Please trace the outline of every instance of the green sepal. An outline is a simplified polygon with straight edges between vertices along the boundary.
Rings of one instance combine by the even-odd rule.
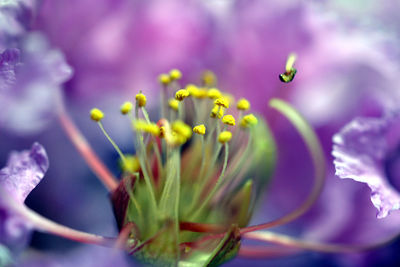
[[[254,206],[264,191],[266,186],[270,181],[272,177],[276,167],[277,157],[277,148],[276,144],[275,139],[266,121],[260,120],[258,124],[251,128],[251,134],[253,142],[251,148],[253,160],[252,165],[255,169],[247,174],[254,178],[254,189],[252,195],[256,196],[255,201],[250,209],[254,209]]]
[[[175,222],[171,221],[166,221],[165,226],[154,236],[141,244],[134,249],[131,253],[135,258],[141,262],[146,265],[157,266],[177,266],[180,258],[179,244],[178,237],[176,234],[176,226]]]
[[[231,220],[237,223],[239,227],[244,227],[248,224],[252,214],[251,211],[250,207],[252,199],[252,192],[253,182],[252,180],[248,180],[239,191],[232,200],[230,205],[231,209],[236,214],[232,214],[232,218]]]
[[[225,236],[214,250],[208,259],[204,266],[214,267],[215,266],[219,266],[228,261],[234,258],[237,254],[240,248],[241,241],[240,232],[240,228],[236,225],[232,225],[229,230]]]

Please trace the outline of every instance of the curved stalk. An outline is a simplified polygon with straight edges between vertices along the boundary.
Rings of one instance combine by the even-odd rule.
[[[275,258],[286,257],[298,254],[302,250],[278,246],[280,247],[273,247],[269,246],[267,247],[242,245],[239,251],[238,255],[239,257],[253,259],[257,258],[262,259],[268,258],[269,259]]]
[[[14,212],[26,220],[35,230],[59,236],[68,239],[82,243],[93,244],[109,247],[113,246],[115,242],[115,238],[109,238],[76,230],[57,223],[46,218],[42,216],[30,209],[24,204],[17,202],[3,190],[0,190],[0,198],[4,204]]]
[[[319,140],[312,128],[304,118],[288,103],[282,100],[276,99],[272,99],[270,102],[270,106],[274,108],[284,115],[294,126],[300,134],[308,149],[314,166],[314,184],[311,192],[305,201],[297,209],[282,217],[267,223],[248,227],[241,229],[241,234],[243,234],[285,224],[295,220],[309,210],[318,198],[324,186],[326,173],[326,160]]]
[[[277,244],[293,248],[329,253],[349,253],[360,252],[369,250],[374,249],[386,245],[394,240],[400,236],[400,233],[388,238],[374,243],[366,244],[329,244],[311,241],[302,240],[298,239],[285,235],[271,232],[267,231],[261,231],[259,232],[246,233],[242,237],[254,240]]]

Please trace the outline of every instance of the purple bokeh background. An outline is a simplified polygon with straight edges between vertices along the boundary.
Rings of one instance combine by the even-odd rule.
[[[115,236],[117,232],[107,192],[96,179],[67,139],[54,116],[53,98],[60,94],[64,95],[67,109],[98,154],[114,172],[118,173],[116,161],[117,156],[98,129],[88,118],[88,112],[94,105],[106,111],[105,126],[124,151],[133,151],[129,124],[119,114],[118,106],[124,101],[131,99],[141,89],[148,95],[150,114],[157,114],[159,84],[155,78],[161,73],[176,67],[183,71],[183,83],[198,81],[201,70],[211,69],[218,75],[220,88],[237,96],[247,96],[251,101],[253,110],[263,115],[270,122],[278,143],[279,151],[277,172],[252,223],[263,222],[277,217],[295,208],[307,195],[312,184],[312,167],[305,148],[298,135],[285,119],[268,107],[270,97],[279,97],[292,102],[316,129],[328,159],[328,179],[323,194],[312,210],[299,219],[276,230],[298,237],[333,242],[373,242],[400,230],[396,213],[382,220],[376,220],[376,212],[369,199],[369,189],[364,185],[335,177],[331,154],[332,136],[355,116],[378,116],[398,103],[399,91],[396,85],[398,72],[400,19],[395,15],[395,1],[384,0],[378,5],[372,1],[362,2],[362,13],[357,4],[325,1],[274,1],[248,0],[236,1],[152,0],[148,1],[126,0],[73,1],[58,0],[10,1],[17,4],[1,10],[7,21],[0,20],[0,54],[6,49],[19,49],[21,71],[15,71],[16,83],[2,87],[4,64],[0,66],[0,103],[10,98],[17,101],[2,113],[11,112],[0,123],[0,167],[4,166],[10,150],[26,150],[36,140],[45,146],[51,165],[45,178],[27,199],[27,205],[44,216],[71,227],[98,234]],[[256,266],[355,266],[394,265],[399,260],[395,252],[400,244],[396,243],[373,252],[356,255],[328,255],[317,253],[306,253],[286,259],[260,260],[235,259],[225,266],[242,266],[247,263]],[[84,246],[52,236],[34,233],[31,246],[40,253],[29,252],[21,261],[21,266],[41,266],[74,265],[74,256],[86,259],[99,251],[95,248]],[[299,73],[291,84],[282,84],[277,77],[283,70],[287,55],[293,50],[299,55],[296,64]],[[30,94],[37,95],[34,85],[39,85],[42,98],[29,98]],[[108,266],[105,260],[99,259],[104,266]]]

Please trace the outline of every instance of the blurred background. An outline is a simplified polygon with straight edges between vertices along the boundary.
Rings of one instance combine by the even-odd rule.
[[[328,160],[328,178],[323,194],[313,208],[298,220],[273,230],[300,238],[341,243],[373,242],[400,231],[399,217],[395,214],[381,220],[376,219],[376,211],[370,201],[368,186],[336,177],[331,155],[332,136],[355,116],[377,116],[399,104],[399,91],[397,85],[399,66],[400,2],[393,0],[336,1],[240,0],[96,0],[36,0],[0,1],[0,52],[18,48],[20,59],[19,64],[7,63],[15,75],[10,78],[5,66],[6,58],[3,53],[0,73],[0,166],[5,166],[9,151],[27,149],[36,140],[48,150],[50,169],[41,183],[27,198],[27,205],[44,216],[73,228],[114,237],[117,231],[107,191],[91,172],[66,137],[54,115],[56,95],[63,94],[68,111],[100,157],[117,174],[117,155],[87,114],[94,105],[106,112],[105,124],[110,133],[124,151],[133,151],[130,127],[119,113],[119,104],[132,99],[141,90],[147,94],[150,114],[158,113],[159,75],[175,67],[183,72],[183,83],[199,82],[202,70],[213,70],[218,78],[218,87],[238,97],[245,96],[251,101],[252,110],[269,119],[278,144],[278,167],[261,205],[251,224],[271,220],[294,209],[307,195],[312,185],[312,165],[306,155],[307,151],[291,125],[268,107],[268,100],[273,97],[283,98],[293,104],[312,124],[321,140]],[[26,251],[20,255],[20,266],[109,266],[102,248],[82,245],[56,237],[35,232]],[[286,258],[272,259],[233,259],[226,266],[371,266],[396,266],[400,260],[398,253],[400,241],[371,252],[347,255],[332,255],[308,252]],[[280,83],[278,75],[283,72],[289,52],[297,52],[297,76],[291,84]],[[132,264],[123,256],[121,266]]]

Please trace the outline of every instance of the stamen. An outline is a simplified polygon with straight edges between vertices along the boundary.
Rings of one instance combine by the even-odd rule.
[[[136,219],[140,225],[143,225],[144,222],[143,221],[144,218],[141,205],[139,203],[133,193],[133,184],[130,182],[129,182],[125,184],[125,189],[133,203],[138,213],[138,218]],[[134,172],[133,175],[134,175],[136,179],[135,182],[138,182],[139,178],[139,174],[138,172]],[[140,162],[137,163],[140,165]],[[130,181],[132,180],[127,180]]]
[[[180,180],[180,154],[179,150],[175,148],[170,152],[171,154],[167,156],[167,164],[168,172],[166,180],[159,204],[159,208],[162,218],[166,218],[173,219],[177,224],[178,220],[179,210],[180,188],[181,181]]]
[[[247,99],[243,98],[242,98],[238,100],[237,105],[237,109],[243,111],[249,110],[250,108],[250,103]]]
[[[139,107],[145,107],[146,103],[147,103],[147,99],[145,95],[140,92],[141,93],[137,94],[135,98],[137,102]]]
[[[172,81],[173,81],[181,79],[182,75],[181,71],[180,71],[177,69],[172,69],[169,74],[171,76],[169,76]]]
[[[235,118],[231,115],[226,115],[222,118],[222,122],[227,125],[234,126],[235,126]]]
[[[191,138],[192,134],[192,128],[188,125],[186,124],[182,121],[179,120],[172,123],[172,135],[170,144],[175,145],[181,145],[187,142],[187,140]]]
[[[128,163],[124,155],[121,151],[120,149],[110,136],[106,131],[103,126],[101,122],[101,120],[104,116],[103,112],[100,110],[96,108],[93,108],[90,113],[92,120],[96,121],[100,128],[103,133],[112,145],[119,155],[124,164],[124,165],[128,165]]]
[[[139,146],[138,154],[142,172],[145,181],[146,187],[150,196],[150,203],[151,207],[148,209],[149,215],[150,218],[154,218],[154,220],[158,221],[159,215],[157,214],[158,206],[157,208],[157,203],[154,191],[154,185],[149,175],[146,163],[148,162],[147,159],[147,155],[143,139],[143,135],[141,131],[138,131],[138,134],[136,135],[137,143]],[[150,226],[153,230],[158,225],[155,223],[150,225]]]
[[[194,214],[193,216],[193,220],[195,221],[199,215],[203,212],[203,210],[209,203],[211,199],[212,199],[219,188],[222,181],[224,177],[227,166],[229,155],[229,146],[227,142],[230,140],[230,137],[229,140],[225,137],[224,139],[223,137],[225,149],[225,154],[223,166],[220,176],[217,178],[217,182],[216,183],[213,187],[211,191],[207,196],[205,200],[203,201],[201,205]],[[223,132],[220,134],[227,133],[231,133],[229,132]],[[228,134],[224,134],[225,136],[230,135]]]
[[[167,74],[160,74],[158,80],[159,78],[159,82],[163,85],[166,86],[171,82],[170,76]]]
[[[280,246],[276,247],[269,246],[267,247],[254,246],[246,245],[242,245],[239,251],[238,256],[243,257],[241,258],[258,259],[274,259],[283,257],[287,257],[298,253],[302,251],[298,249],[289,248]]]
[[[326,173],[326,160],[319,140],[312,128],[304,118],[288,103],[282,100],[276,99],[272,99],[269,104],[273,108],[274,108],[280,112],[296,127],[307,147],[313,161],[315,182],[311,192],[307,199],[295,210],[290,213],[270,222],[241,229],[242,234],[285,224],[290,222],[298,218],[311,208],[319,196],[324,186]]]
[[[154,123],[148,123],[147,121],[139,120],[135,120],[133,124],[134,128],[136,131],[148,133],[154,136],[159,136],[160,134],[160,129],[158,125]]]
[[[221,118],[224,114],[224,109],[222,107],[218,105],[214,105],[213,109],[211,110],[210,117],[213,118]]]
[[[161,90],[160,91],[160,98],[161,116],[163,118],[165,118],[166,114],[166,107],[165,105],[167,97],[167,93],[168,85],[169,85],[171,81],[169,75],[165,74],[160,74],[162,75],[159,75],[158,79],[162,86]]]
[[[221,97],[222,97],[222,93],[216,88],[212,88],[208,90],[208,97],[211,99],[217,99]]]
[[[133,108],[133,104],[130,102],[126,102],[122,104],[120,110],[123,115],[125,115],[131,112]]]
[[[204,85],[208,87],[215,86],[217,83],[217,78],[215,74],[211,71],[209,70],[207,70],[203,72],[202,79]]]
[[[194,132],[200,135],[201,145],[201,161],[200,168],[199,177],[203,177],[204,172],[204,168],[206,165],[206,147],[204,143],[204,136],[206,133],[206,128],[203,123],[193,128],[193,132]],[[195,190],[199,190],[200,189],[196,187]],[[198,185],[197,183],[196,185]]]
[[[104,116],[103,112],[100,110],[96,108],[95,108],[91,110],[90,115],[92,120],[96,122],[102,121],[101,120]]]
[[[275,233],[268,231],[259,231],[261,232],[256,232],[241,234],[244,238],[282,245],[289,247],[309,250],[328,253],[351,253],[365,251],[384,246],[392,242],[400,236],[400,234],[395,235],[377,242],[372,243],[368,244],[357,244],[353,245],[343,244],[329,244],[302,240],[291,237],[286,235]]]
[[[126,161],[125,162],[121,161],[120,164],[122,171],[132,173],[138,172],[140,169],[140,163],[138,157],[133,155],[127,155],[129,156],[125,156]]]
[[[240,123],[240,126],[244,128],[247,128],[253,125],[256,125],[258,123],[258,119],[252,114],[247,114],[249,115],[245,115],[242,119]]]
[[[224,131],[219,134],[218,141],[223,144],[225,144],[230,141],[232,137],[232,133],[228,131]]]
[[[43,232],[52,234],[82,243],[99,245],[108,247],[112,247],[115,242],[115,238],[108,238],[72,229],[68,227],[61,225],[42,216],[30,209],[24,204],[16,203],[13,198],[8,195],[8,193],[0,189],[0,199],[11,209],[16,213],[23,218],[28,222],[37,230]]]
[[[229,108],[229,100],[225,97],[221,97],[217,99],[214,102],[215,105],[226,108]]]
[[[177,91],[175,95],[175,99],[179,101],[182,101],[190,95],[188,90],[184,89],[181,89]]]
[[[171,99],[173,98],[169,99],[168,103],[170,108],[176,111],[178,111],[179,105],[179,101],[175,99]]]
[[[198,125],[193,128],[193,132],[198,134],[204,136],[206,132],[206,128],[204,124],[200,124],[202,125]]]
[[[65,111],[62,102],[58,100],[58,114],[61,125],[69,138],[81,155],[91,169],[96,175],[103,183],[109,191],[112,191],[118,187],[118,183],[117,180],[107,168],[94,152],[83,135],[82,134]]]

